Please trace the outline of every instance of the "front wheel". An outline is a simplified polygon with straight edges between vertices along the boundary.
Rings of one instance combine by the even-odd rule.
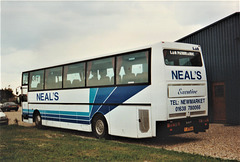
[[[93,133],[95,136],[95,137],[100,139],[101,138],[108,139],[109,135],[108,132],[108,128],[107,123],[103,115],[97,115],[93,118],[92,123],[92,129]]]
[[[42,121],[41,117],[39,113],[38,112],[35,116],[35,119],[34,117],[36,127],[41,128],[42,126]]]

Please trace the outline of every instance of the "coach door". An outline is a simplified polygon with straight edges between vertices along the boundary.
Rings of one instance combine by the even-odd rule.
[[[215,82],[215,84],[214,82],[212,86],[213,102],[213,118],[214,122],[216,122],[225,123],[226,121],[226,111],[225,94],[225,86],[224,82]]]
[[[22,89],[22,103],[23,103],[25,107],[24,108],[26,109],[25,103],[26,105],[28,102],[27,96],[28,88],[25,86],[23,86]]]
[[[29,112],[28,105],[28,77],[29,73],[27,71],[25,74],[24,72],[22,76],[22,80],[21,95],[21,100],[22,110],[22,114],[23,120],[26,119],[24,120],[28,119]]]

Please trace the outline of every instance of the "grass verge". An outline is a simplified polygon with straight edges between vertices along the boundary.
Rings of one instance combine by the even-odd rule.
[[[0,161],[223,161],[219,159],[203,156],[164,150],[165,149],[154,148],[133,144],[123,143],[115,141],[107,140],[100,140],[89,138],[83,138],[79,136],[74,133],[53,129],[38,129],[30,127],[25,127],[14,125],[7,126],[0,126]]]

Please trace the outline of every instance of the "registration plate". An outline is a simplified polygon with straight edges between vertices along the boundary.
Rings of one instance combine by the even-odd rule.
[[[184,127],[184,132],[187,132],[195,130],[194,129],[194,127],[192,126],[188,127]]]

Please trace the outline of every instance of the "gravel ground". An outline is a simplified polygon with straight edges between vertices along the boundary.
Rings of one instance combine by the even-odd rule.
[[[135,143],[152,147],[160,148],[164,148],[164,149],[190,153],[194,154],[198,154],[206,156],[216,157],[224,159],[229,159],[236,160],[240,161],[240,125],[236,126],[226,126],[222,124],[210,124],[210,128],[207,132],[198,134],[192,133],[171,136],[167,138],[136,139],[123,138],[119,137],[113,137],[113,139],[117,141],[124,142]],[[28,126],[33,126],[33,124],[23,123],[21,120],[21,109],[19,109],[18,112],[13,111],[9,112],[5,112],[9,119],[9,124],[14,124],[18,123],[19,125]],[[79,133],[84,136],[90,134]],[[17,118],[17,123],[16,121]]]
[[[178,138],[183,141],[180,141],[172,145],[168,145],[162,146],[168,150],[172,150],[176,151],[183,152],[198,154],[214,157],[218,157],[224,159],[232,159],[240,161],[240,126],[225,126],[222,124],[210,124],[210,126],[209,130],[205,133],[201,133],[197,134],[193,133],[178,135],[174,137]]]
[[[18,124],[24,126],[33,126],[33,124],[29,124],[29,123],[22,122],[22,118],[21,117],[22,111],[21,106],[17,112],[16,111],[4,112],[7,116],[9,120],[9,124],[11,125],[12,124]]]

